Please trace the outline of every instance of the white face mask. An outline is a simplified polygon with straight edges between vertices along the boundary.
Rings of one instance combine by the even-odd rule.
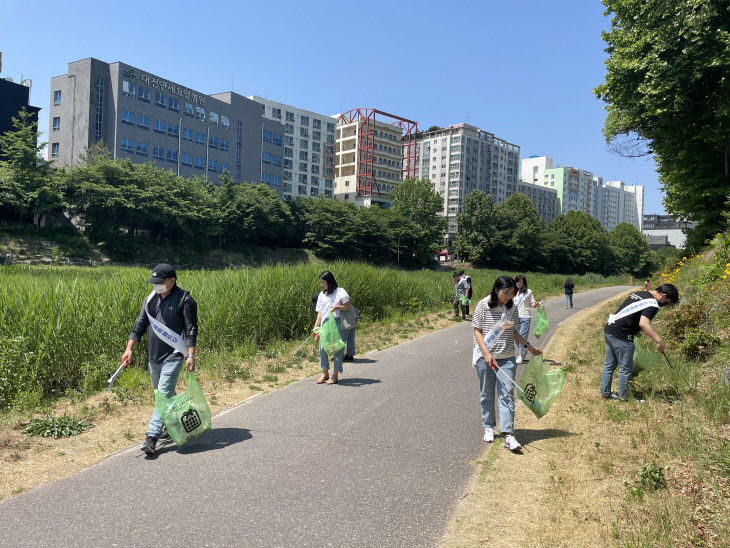
[[[165,283],[161,283],[163,284],[153,284],[153,288],[155,293],[158,294],[162,294],[166,292],[167,291],[167,287]]]

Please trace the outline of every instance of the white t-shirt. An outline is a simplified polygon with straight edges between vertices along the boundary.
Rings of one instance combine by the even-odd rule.
[[[531,305],[537,302],[534,297],[532,290],[528,288],[525,293],[519,294],[514,296],[513,302],[518,305],[518,313],[520,318],[531,318],[531,310],[530,312]]]
[[[322,313],[322,319],[325,320],[325,313],[332,305],[340,305],[349,302],[349,295],[342,287],[338,287],[334,293],[328,295],[323,291],[319,294],[315,310]],[[336,310],[332,312],[332,316],[336,318],[340,316],[340,310]]]

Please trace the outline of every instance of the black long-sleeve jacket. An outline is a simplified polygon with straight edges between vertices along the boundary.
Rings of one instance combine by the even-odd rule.
[[[198,332],[197,304],[191,296],[176,284],[169,295],[163,299],[158,295],[152,296],[147,303],[147,312],[143,306],[129,338],[138,342],[148,329],[149,323],[147,313],[173,331],[183,336],[185,346],[190,347],[196,346],[196,340]],[[161,362],[176,353],[180,354],[154,334],[151,334],[148,341],[148,360],[156,362]]]

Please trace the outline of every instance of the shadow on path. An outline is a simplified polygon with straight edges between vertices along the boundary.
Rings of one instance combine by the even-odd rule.
[[[167,439],[165,444],[158,448],[156,453],[151,457],[147,457],[152,459],[156,458],[160,455],[172,451],[176,451],[181,454],[192,454],[221,449],[229,446],[252,438],[250,431],[244,428],[213,428],[182,447],[178,447],[173,441]]]
[[[341,378],[337,383],[344,386],[359,387],[370,384],[381,383],[380,379],[356,378]]]
[[[354,358],[352,362],[351,363],[359,364],[376,363],[377,363],[377,360],[375,360],[368,358]]]

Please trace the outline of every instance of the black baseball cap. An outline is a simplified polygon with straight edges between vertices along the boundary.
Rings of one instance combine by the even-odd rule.
[[[161,283],[166,279],[176,277],[176,272],[174,268],[170,265],[165,263],[161,263],[154,267],[151,277],[147,281],[148,283],[157,284]]]

